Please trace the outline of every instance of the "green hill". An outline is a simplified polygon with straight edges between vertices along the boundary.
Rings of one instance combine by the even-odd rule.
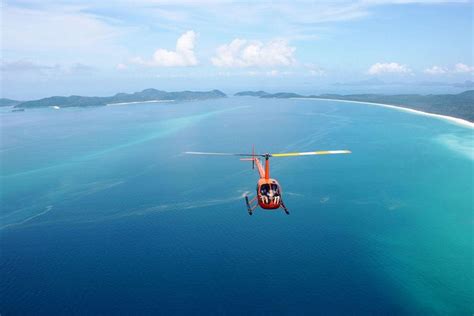
[[[260,90],[261,91],[244,91],[233,94],[236,96],[248,96],[261,97],[267,95],[268,95],[268,93]]]
[[[379,103],[399,106],[431,113],[451,116],[464,119],[469,121],[474,122],[474,90],[470,90],[457,94],[432,94],[428,95],[410,94],[389,95],[379,94],[355,94],[349,95],[331,94],[327,94],[304,96],[293,93],[282,92],[273,94],[267,93],[263,91],[259,91],[261,98],[317,98],[354,101]],[[245,91],[245,95],[251,95],[249,91]],[[235,95],[241,95],[239,93]]]
[[[97,97],[75,96],[75,95],[67,97],[61,96],[56,96],[30,101],[22,102],[14,106],[20,108],[32,108],[56,106],[63,107],[76,107],[99,106],[103,106],[109,104],[119,103],[138,102],[169,100],[179,101],[188,100],[195,100],[221,98],[226,97],[224,93],[218,90],[206,91],[202,92],[198,91],[190,91],[170,92],[154,89],[146,89],[142,91],[129,94],[125,93],[119,93],[113,96],[107,97]]]
[[[5,98],[0,98],[0,107],[7,106],[14,106],[21,103],[23,101],[19,101]]]

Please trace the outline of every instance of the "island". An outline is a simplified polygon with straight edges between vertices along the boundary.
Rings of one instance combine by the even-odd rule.
[[[233,95],[238,96],[248,96],[261,97],[269,94],[269,93],[259,90],[261,91],[245,91],[239,92]]]
[[[397,94],[393,95],[379,94],[331,94],[305,95],[289,92],[270,93],[261,90],[257,91],[244,91],[234,94],[240,97],[248,96],[268,99],[272,98],[285,99],[293,98],[316,99],[323,99],[375,103],[400,107],[421,111],[428,113],[449,116],[474,122],[474,90],[470,90],[456,94],[431,94],[427,95],[413,94]],[[78,107],[101,106],[117,104],[126,104],[148,102],[163,102],[201,100],[223,98],[228,96],[220,90],[202,91],[187,91],[169,92],[150,88],[139,92],[131,93],[118,93],[112,96],[105,97],[71,96],[56,96],[30,101],[18,101],[4,98],[0,98],[0,106],[9,106],[16,110],[32,108],[51,107],[57,109],[67,107]]]
[[[410,94],[385,95],[383,94],[353,94],[349,95],[331,94],[310,95],[306,96],[294,93],[281,92],[279,93],[269,93],[262,91],[245,91],[234,94],[237,96],[257,96],[261,98],[309,98],[366,102],[397,106],[421,111],[429,113],[449,116],[466,120],[474,123],[474,90],[469,90],[458,94],[432,94],[428,95]]]
[[[14,100],[5,98],[0,98],[0,107],[5,107],[14,106],[19,104],[23,101]]]
[[[76,107],[103,106],[113,104],[115,104],[149,102],[172,101],[203,100],[208,99],[225,98],[226,94],[218,90],[206,91],[188,91],[170,92],[154,89],[146,89],[142,91],[129,94],[125,93],[118,93],[113,96],[107,97],[97,97],[77,96],[75,95],[66,97],[64,96],[55,96],[36,100],[21,102],[14,105],[15,108],[30,108],[53,107],[59,108],[68,107]]]

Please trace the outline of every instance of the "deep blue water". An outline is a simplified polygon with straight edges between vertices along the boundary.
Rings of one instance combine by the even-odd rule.
[[[369,105],[307,100],[270,100],[242,97],[208,101],[129,105],[76,109],[39,109],[18,113],[0,112],[1,133],[0,310],[1,315],[30,314],[99,314],[162,313],[264,314],[269,313],[304,314],[440,314],[471,315],[474,309],[473,235],[474,143],[473,130],[436,119]],[[281,158],[272,160],[272,175],[282,184],[285,201],[291,213],[256,211],[252,217],[247,214],[243,196],[247,192],[254,193],[257,175],[249,163],[230,157],[183,156],[183,151],[249,151],[253,143],[260,152],[304,151],[334,149],[351,149],[352,155]]]

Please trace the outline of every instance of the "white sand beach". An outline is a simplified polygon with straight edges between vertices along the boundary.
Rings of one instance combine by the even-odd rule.
[[[128,102],[112,103],[106,104],[106,106],[119,105],[137,104],[142,103],[164,103],[173,102],[176,100],[152,100],[148,101],[138,101]]]
[[[458,118],[445,115],[431,113],[413,109],[400,106],[391,105],[379,103],[369,102],[358,101],[344,100],[335,99],[317,98],[294,98],[292,99],[307,100],[326,100],[340,102],[353,103],[366,104],[384,107],[407,112],[418,115],[428,116],[440,119],[446,120],[457,125],[469,128],[474,129],[474,123],[463,119]]]

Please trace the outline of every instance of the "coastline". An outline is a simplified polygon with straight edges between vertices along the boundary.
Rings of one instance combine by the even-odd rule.
[[[469,128],[474,129],[474,123],[463,119],[445,115],[426,112],[405,107],[399,106],[380,103],[359,101],[345,100],[338,99],[318,98],[293,98],[291,99],[306,100],[324,100],[341,102],[352,103],[366,104],[384,107],[407,112],[417,115],[429,116],[451,122],[457,125]]]
[[[176,100],[152,100],[148,101],[134,101],[128,102],[110,103],[106,104],[106,106],[119,105],[137,104],[140,103],[162,103],[173,102]]]

